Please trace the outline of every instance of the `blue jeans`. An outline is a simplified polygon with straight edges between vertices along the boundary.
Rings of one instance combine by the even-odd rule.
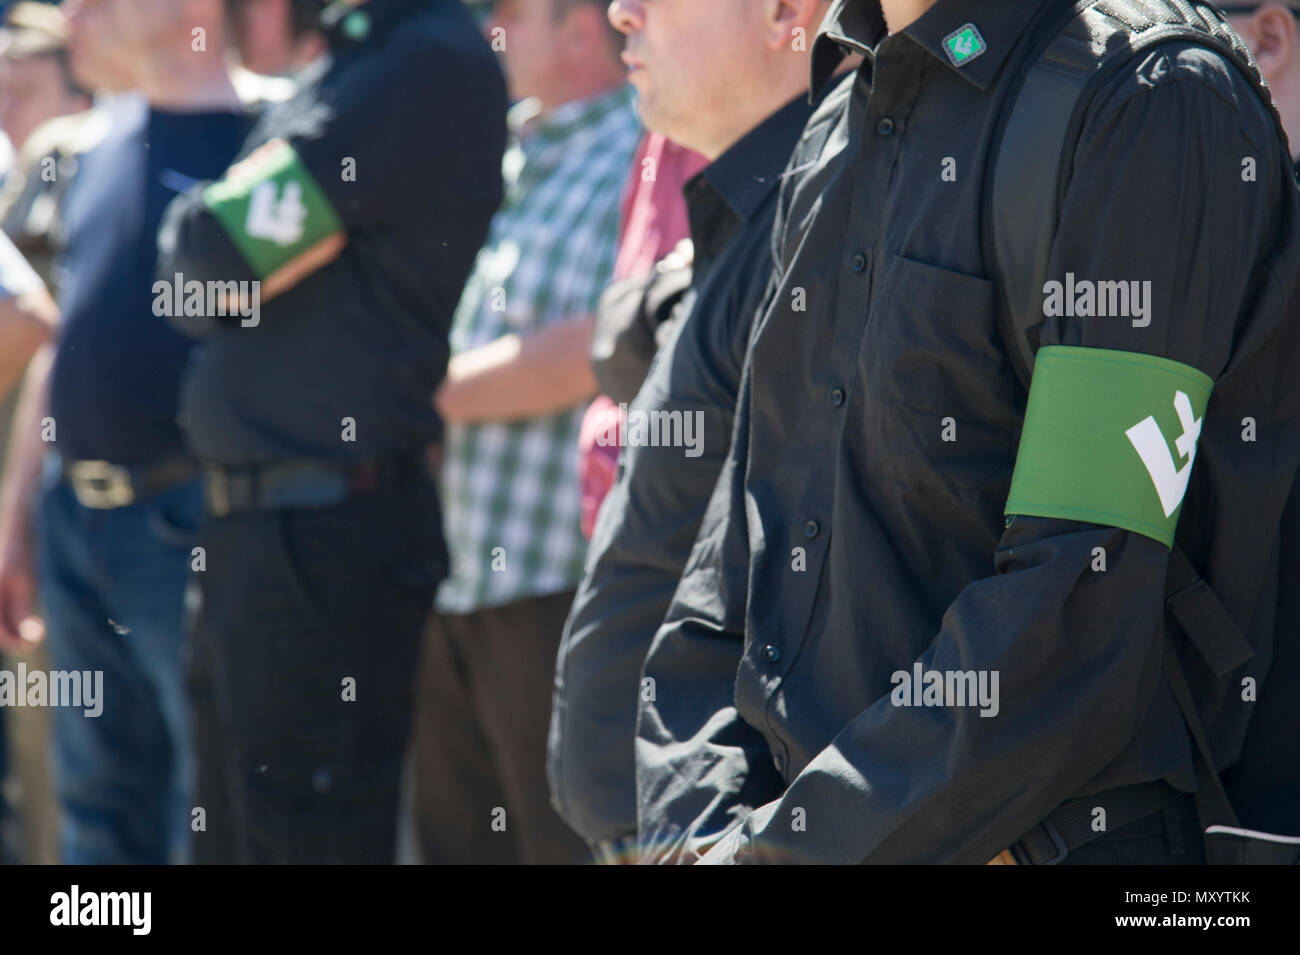
[[[48,465],[38,527],[41,599],[46,619],[51,666],[57,670],[102,671],[102,713],[90,718],[79,708],[55,707],[53,717],[55,783],[60,805],[60,861],[71,864],[160,863],[185,861],[192,800],[194,764],[189,708],[183,681],[183,600],[201,502],[197,482],[183,485],[127,507],[105,510],[83,508],[68,485],[58,480],[57,461]]]

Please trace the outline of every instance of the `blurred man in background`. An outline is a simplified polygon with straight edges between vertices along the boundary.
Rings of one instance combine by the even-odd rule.
[[[498,66],[458,0],[370,0],[320,6],[320,29],[330,50],[301,71],[296,95],[262,115],[233,167],[173,202],[160,235],[159,278],[243,291],[223,293],[235,309],[171,311],[171,321],[204,343],[185,383],[182,405],[190,445],[204,464],[203,572],[197,574],[191,681],[199,732],[199,802],[206,810],[206,829],[196,837],[197,861],[388,863],[394,856],[401,762],[409,733],[421,629],[446,562],[438,504],[424,450],[441,432],[430,398],[444,375],[451,313],[502,192],[497,170],[505,141],[505,91]],[[290,29],[243,38],[263,45],[241,51],[245,64],[272,72],[291,72],[301,55]]]
[[[79,85],[72,73],[68,58],[64,17],[57,6],[37,2],[19,2],[8,9],[0,33],[0,121],[15,150],[21,150],[32,132],[47,120],[88,109],[90,103],[89,92]]]
[[[323,3],[319,0],[227,0],[228,18],[241,64],[246,69],[258,74],[270,75],[295,74],[327,51],[327,45],[320,22]]]
[[[159,863],[182,858],[192,807],[192,751],[182,675],[182,600],[198,508],[195,466],[185,452],[176,419],[178,381],[189,356],[189,341],[161,326],[154,314],[155,232],[166,201],[199,177],[217,175],[233,155],[246,127],[223,58],[221,0],[86,0],[70,8],[70,50],[74,75],[84,87],[139,91],[111,102],[107,137],[81,159],[77,185],[64,210],[68,243],[60,263],[62,327],[48,379],[34,368],[27,403],[15,425],[15,451],[7,465],[0,585],[12,620],[24,616],[32,563],[24,542],[31,530],[22,505],[31,495],[39,458],[50,447],[38,522],[40,589],[54,668],[102,673],[103,712],[92,718],[73,708],[54,708],[56,782],[61,808],[61,860],[74,863]]]
[[[0,33],[0,122],[17,155],[0,188],[0,226],[48,287],[51,283],[52,263],[59,244],[61,205],[75,176],[78,156],[91,148],[105,126],[91,121],[90,96],[73,78],[68,57],[65,19],[57,5],[23,1],[8,7]],[[48,708],[24,707],[11,710],[6,719],[13,754],[12,775],[21,822],[15,844],[21,844],[21,858],[28,863],[49,863],[56,860],[55,802],[48,764],[50,717]],[[6,368],[0,378],[7,382],[30,361],[32,351],[9,342],[2,346]],[[4,462],[16,395],[0,397],[0,468]],[[46,649],[33,644],[23,656],[29,669],[48,669]],[[9,308],[17,308],[23,299],[9,299]],[[48,293],[41,289],[41,300],[49,302]],[[44,359],[34,364],[44,367],[49,363]]]
[[[636,836],[636,798],[633,747],[641,665],[673,595],[728,450],[746,343],[771,273],[770,241],[781,173],[810,115],[807,42],[829,7],[821,0],[785,0],[776,4],[754,4],[746,0],[716,0],[705,7],[691,0],[614,0],[609,19],[628,37],[625,55],[639,96],[638,109],[648,126],[701,153],[712,162],[686,185],[694,261],[693,285],[677,329],[669,337],[627,415],[655,420],[692,416],[703,443],[693,456],[674,446],[629,446],[623,450],[621,475],[600,513],[588,566],[568,621],[556,671],[549,768],[555,798],[567,820],[611,861],[629,861]]]
[[[8,9],[0,36],[0,122],[18,154],[0,192],[0,225],[48,283],[59,237],[61,203],[75,177],[78,156],[92,148],[106,130],[105,116],[90,112],[91,96],[75,79],[70,65],[65,18],[57,6],[24,0]]]
[[[605,20],[605,3],[588,0],[500,0],[488,28],[503,57],[515,106],[509,122],[516,139],[506,158],[507,196],[457,309],[447,378],[435,404],[448,424],[441,479],[452,573],[439,592],[422,667],[415,757],[418,825],[426,862],[590,862],[582,841],[567,828],[549,803],[545,777],[545,739],[555,652],[583,560],[576,444],[585,403],[596,391],[588,354],[594,310],[613,269],[622,189],[641,134],[620,59],[621,39]]]

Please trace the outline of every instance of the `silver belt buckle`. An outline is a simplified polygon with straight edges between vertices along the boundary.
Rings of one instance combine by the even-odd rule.
[[[205,469],[204,476],[204,494],[209,513],[218,518],[228,516],[231,512],[231,506],[227,476],[220,468],[210,466]]]
[[[125,468],[102,460],[74,461],[69,468],[69,479],[78,501],[82,506],[93,509],[109,509],[129,506],[135,499],[129,471]]]

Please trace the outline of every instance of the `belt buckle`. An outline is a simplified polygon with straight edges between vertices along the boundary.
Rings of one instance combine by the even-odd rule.
[[[219,518],[228,516],[232,511],[229,490],[229,484],[227,476],[223,470],[217,467],[210,466],[205,468],[203,485],[206,504],[209,513]]]
[[[1044,818],[1038,825],[1046,834],[1051,841],[1056,854],[1053,858],[1037,864],[1046,865],[1056,865],[1062,862],[1069,855],[1069,849],[1062,835],[1050,818]],[[1029,853],[1024,848],[1023,838],[1020,843],[1022,849],[1028,857]]]
[[[110,509],[128,506],[134,502],[135,496],[129,472],[126,468],[101,460],[74,461],[68,471],[70,482],[79,503],[85,507],[95,509]]]

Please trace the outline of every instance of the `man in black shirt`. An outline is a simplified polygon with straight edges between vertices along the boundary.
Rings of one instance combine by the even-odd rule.
[[[639,94],[638,109],[648,126],[713,161],[685,186],[693,245],[694,275],[674,333],[664,345],[628,414],[628,445],[622,454],[618,479],[604,503],[558,657],[548,762],[553,798],[571,825],[608,859],[626,861],[636,824],[633,742],[641,666],[650,641],[663,618],[729,445],[738,384],[750,327],[771,274],[770,238],[780,174],[811,111],[807,95],[807,39],[829,7],[815,0],[769,7],[747,4],[740,26],[728,5],[675,0],[652,5],[619,1],[610,6],[610,19],[628,38],[624,54]],[[672,420],[694,418],[700,447],[643,446],[631,439],[638,421]]]
[[[505,140],[505,85],[491,52],[458,0],[371,0],[329,5],[321,15],[329,55],[303,71],[296,96],[265,113],[246,141],[241,158],[218,182],[200,185],[172,203],[160,233],[159,279],[175,291],[170,321],[205,340],[182,388],[182,413],[190,446],[204,465],[206,566],[195,577],[202,595],[194,629],[193,689],[199,724],[200,799],[207,816],[195,850],[199,861],[377,862],[392,861],[401,759],[409,727],[420,630],[447,563],[436,495],[425,465],[425,450],[441,433],[430,399],[446,369],[451,312],[502,193],[498,170]]]
[[[645,664],[658,698],[640,705],[637,757],[642,851],[676,861],[988,862],[1068,801],[1082,796],[1096,842],[1068,855],[1074,861],[1197,861],[1203,851],[1190,794],[1196,787],[1194,748],[1163,667],[1165,588],[1173,536],[1250,643],[1253,659],[1219,672],[1189,654],[1185,665],[1221,767],[1235,759],[1252,709],[1241,688],[1268,670],[1277,594],[1276,528],[1296,465],[1296,337],[1293,332],[1300,210],[1285,149],[1262,90],[1226,53],[1184,40],[1152,44],[1099,78],[1084,98],[1050,247],[1029,413],[997,316],[1008,280],[985,255],[984,182],[996,130],[1038,24],[1059,23],[1071,12],[1065,0],[1004,3],[837,0],[813,50],[815,89],[846,50],[866,53],[869,63],[830,91],[791,160],[774,234],[777,291],[754,330],[740,391],[736,437],[683,578]],[[1083,63],[1107,49],[1128,50],[1144,15],[1105,16],[1099,6],[1085,21],[1114,42],[1079,48]],[[1138,786],[1171,794],[1162,810],[1124,826],[1121,807]],[[1100,313],[1095,290],[1124,282],[1127,305]]]

